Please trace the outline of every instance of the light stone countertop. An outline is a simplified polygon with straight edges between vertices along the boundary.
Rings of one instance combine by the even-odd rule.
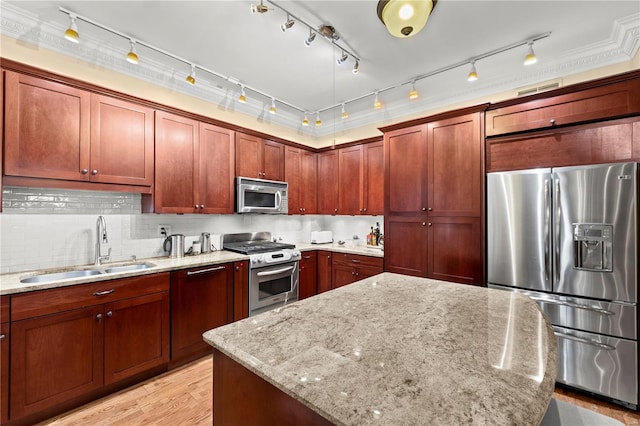
[[[55,269],[49,269],[14,273],[0,275],[0,295],[7,295],[54,288],[109,280],[151,274],[207,265],[212,265],[237,261],[248,260],[248,256],[228,251],[223,250],[205,254],[176,258],[162,257],[142,259],[138,259],[134,262],[109,262],[100,266],[88,265]],[[21,283],[20,279],[40,274],[89,269],[104,269],[113,266],[145,262],[154,263],[154,267],[142,270],[88,276],[38,283]],[[297,249],[301,251],[325,250],[365,255],[376,257],[383,257],[383,251],[376,249],[372,249],[364,247],[346,247],[335,244],[321,244],[295,243]]]
[[[442,425],[467,424],[492,425],[538,425],[546,410],[553,392],[556,375],[557,342],[550,324],[533,301],[516,293],[387,273],[383,273],[367,279],[243,320],[204,333],[204,340],[248,369],[337,425]]]

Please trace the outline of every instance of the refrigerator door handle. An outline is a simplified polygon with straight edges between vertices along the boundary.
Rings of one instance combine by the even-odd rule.
[[[599,341],[583,338],[569,334],[562,333],[554,330],[554,333],[557,337],[582,343],[594,346],[603,349],[610,351],[616,349],[615,347],[599,342]]]
[[[590,311],[596,312],[605,315],[614,315],[615,313],[609,310],[601,308],[596,306],[588,305],[565,301],[561,301],[550,299],[528,296],[533,300],[537,302],[542,302],[557,305],[580,309]]]
[[[554,250],[555,258],[554,264],[555,276],[555,284],[557,285],[560,280],[560,252],[561,246],[560,242],[561,232],[560,228],[562,212],[561,205],[560,182],[559,180],[555,180],[555,191],[556,213],[556,217],[554,222],[555,232],[555,246]]]
[[[549,188],[549,180],[545,178],[544,185],[544,236],[545,240],[544,257],[544,264],[545,282],[549,283],[551,274],[550,257],[551,244],[550,227],[551,205],[550,191]]]

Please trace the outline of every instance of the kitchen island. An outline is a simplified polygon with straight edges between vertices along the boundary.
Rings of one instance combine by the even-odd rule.
[[[447,424],[538,425],[543,416],[553,392],[556,372],[556,339],[549,323],[532,300],[519,294],[388,273],[384,273],[274,310],[206,332],[203,338],[214,347],[214,424],[327,424],[350,425],[374,424],[387,425]]]

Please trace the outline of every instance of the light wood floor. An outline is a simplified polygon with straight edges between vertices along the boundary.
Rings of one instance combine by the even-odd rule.
[[[93,402],[44,422],[39,425],[124,425],[128,426],[143,425],[212,425],[212,357],[208,356],[185,366]],[[554,395],[557,399],[573,403],[616,419],[627,425],[640,425],[640,413],[558,387]]]

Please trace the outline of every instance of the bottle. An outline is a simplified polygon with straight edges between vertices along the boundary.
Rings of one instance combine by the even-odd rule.
[[[373,233],[373,227],[371,227],[371,231],[368,235],[367,233],[367,239],[366,244],[368,245],[372,245]]]
[[[381,237],[380,230],[380,226],[378,222],[376,222],[376,227],[374,231],[375,241],[376,241],[374,245],[379,245],[380,241],[380,235]]]
[[[372,238],[371,245],[376,246],[377,244],[377,237],[375,232],[372,226],[371,230],[372,228],[371,234],[372,232]]]

